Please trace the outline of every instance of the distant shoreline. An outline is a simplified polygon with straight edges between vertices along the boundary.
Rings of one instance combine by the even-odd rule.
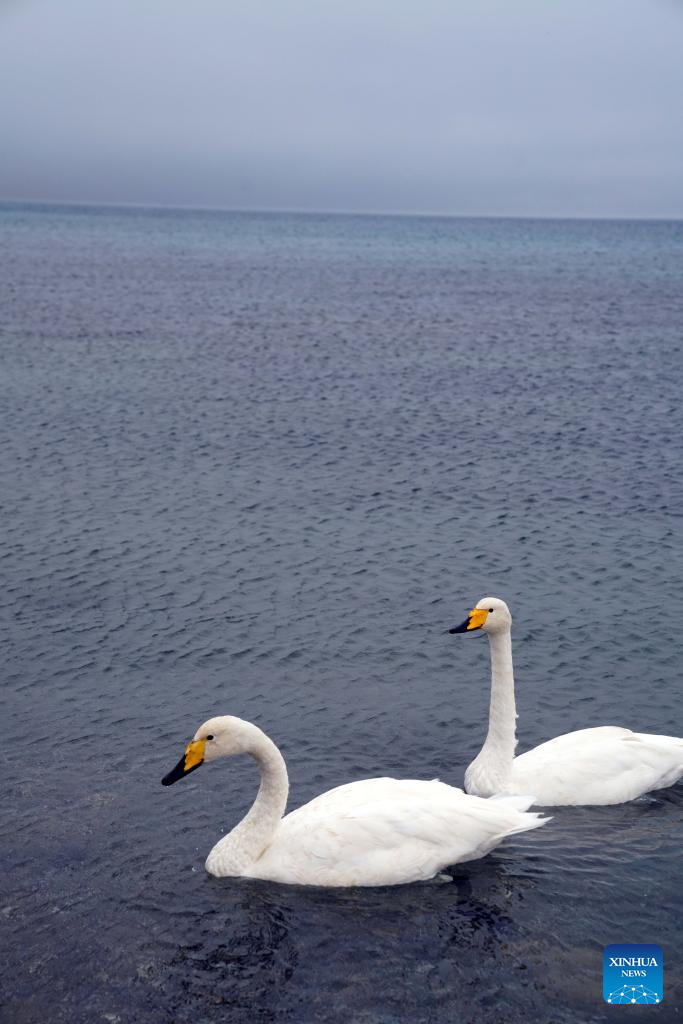
[[[214,213],[230,215],[251,216],[340,217],[440,220],[500,220],[560,222],[662,223],[683,222],[683,215],[674,215],[663,217],[616,216],[602,215],[555,215],[431,212],[417,211],[313,210],[259,207],[239,208],[208,205],[169,204],[142,202],[38,199],[32,198],[0,197],[0,207],[16,206],[21,207],[43,207],[82,210],[104,209],[135,212],[154,211],[165,211],[183,213]]]

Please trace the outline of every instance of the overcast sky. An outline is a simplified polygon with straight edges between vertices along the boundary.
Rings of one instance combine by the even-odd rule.
[[[256,208],[584,216],[683,216],[683,0],[109,0],[0,0],[0,197]]]

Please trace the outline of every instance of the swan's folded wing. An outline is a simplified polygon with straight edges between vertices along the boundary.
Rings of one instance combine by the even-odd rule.
[[[515,807],[467,796],[460,790],[435,781],[372,779],[343,786],[324,794],[285,817],[274,840],[258,861],[255,869],[273,878],[276,868],[282,881],[305,881],[328,885],[382,885],[430,878],[445,866],[484,855],[507,835],[537,826],[541,822],[536,815],[523,813]]]
[[[652,790],[670,785],[683,775],[683,741],[676,738],[639,734],[620,727],[605,726],[568,733],[546,742],[516,758],[513,765],[513,783],[515,790],[535,793],[537,805],[568,805],[613,804],[628,801]]]

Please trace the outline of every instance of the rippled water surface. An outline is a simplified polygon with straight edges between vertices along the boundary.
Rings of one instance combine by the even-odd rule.
[[[665,999],[659,1009],[632,1007],[632,1019],[674,1020],[681,1002],[682,785],[621,807],[558,809],[551,824],[453,872],[453,881],[375,890],[328,891],[207,877],[202,862],[213,842],[245,812],[256,792],[255,768],[241,760],[204,768],[168,791],[158,784],[200,721],[217,712],[256,720],[283,749],[291,775],[290,808],[337,783],[379,774],[441,778],[457,785],[484,737],[488,697],[487,643],[444,634],[484,592],[503,596],[512,606],[521,750],[562,731],[603,722],[682,735],[681,437],[683,224],[317,217],[9,206],[0,208],[2,612],[8,635],[3,664],[2,992],[5,1017],[11,1023],[330,1022],[364,1024],[613,1020],[602,998],[602,948],[614,942],[658,942],[665,954]]]

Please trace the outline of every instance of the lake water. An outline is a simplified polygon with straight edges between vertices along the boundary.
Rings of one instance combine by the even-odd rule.
[[[683,734],[682,660],[683,223],[312,216],[7,205],[0,208],[2,615],[7,630],[2,689],[3,823],[0,861],[3,1021],[134,1024],[543,1022],[612,1021],[602,997],[602,949],[609,943],[648,942],[663,946],[665,995],[657,1020],[673,1020],[682,1002],[683,785],[620,807],[556,809],[552,823],[452,872],[454,881],[372,890],[328,891],[207,877],[202,864],[210,846],[247,811],[258,784],[254,765],[241,759],[204,769],[169,790],[159,785],[199,723],[217,712],[253,719],[280,745],[290,769],[290,808],[341,782],[380,774],[442,779],[458,786],[485,733],[489,678],[487,643],[444,633],[486,592],[506,598],[513,612],[520,750],[575,727],[611,723],[659,733]],[[634,1022],[656,1012],[633,1006]]]

